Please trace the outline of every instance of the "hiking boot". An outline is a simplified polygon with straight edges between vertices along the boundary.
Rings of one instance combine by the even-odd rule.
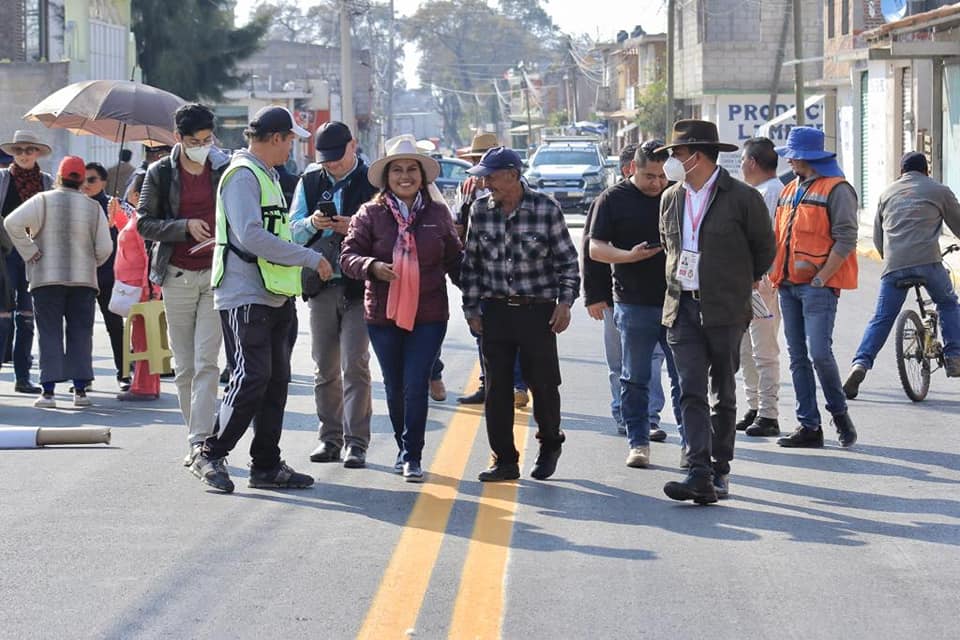
[[[557,463],[562,451],[562,445],[557,444],[547,447],[541,446],[539,453],[531,473],[531,477],[540,480],[545,480],[552,476],[556,469]]]
[[[511,463],[493,462],[489,468],[483,471],[478,475],[478,479],[482,482],[491,482],[511,480],[515,480],[520,478],[520,472],[518,463]]]
[[[650,423],[650,429],[649,440],[652,442],[662,442],[666,440],[667,436],[666,432],[662,429],[656,424]]]
[[[229,475],[226,465],[226,458],[209,459],[202,455],[198,455],[190,467],[190,471],[205,484],[219,491],[226,493],[232,493],[235,487]]]
[[[716,502],[718,497],[710,474],[690,474],[682,481],[672,481],[664,484],[664,493],[672,499],[680,501],[691,500],[698,504],[704,505]]]
[[[960,356],[947,356],[944,358],[945,366],[944,366],[947,377],[960,377]]]
[[[729,498],[729,478],[728,474],[720,474],[714,473],[713,480],[712,480],[716,495],[718,500],[723,500]]]
[[[467,396],[463,396],[457,399],[458,404],[473,405],[484,404],[485,400],[485,388],[482,384],[475,392]]]
[[[54,393],[43,393],[34,401],[34,407],[39,408],[56,408],[57,406],[55,397]]]
[[[746,429],[745,434],[752,437],[768,437],[779,436],[781,432],[779,426],[778,420],[770,418],[758,417],[754,423]]]
[[[412,483],[419,483],[423,482],[424,473],[421,466],[420,462],[411,461],[403,463],[402,474],[405,481]]]
[[[312,476],[297,472],[281,460],[277,466],[268,470],[260,470],[251,465],[248,487],[253,488],[275,488],[284,489],[293,488],[297,489],[310,487],[315,483]]]
[[[365,450],[356,445],[351,445],[347,447],[343,465],[346,468],[361,468],[365,467]]]
[[[855,428],[847,412],[846,413],[834,415],[832,421],[838,433],[838,439],[842,447],[849,447],[856,443],[858,435]]]
[[[73,407],[88,407],[92,405],[91,400],[87,396],[85,390],[79,389],[75,389],[73,396]]]
[[[860,364],[854,364],[850,371],[846,380],[843,385],[843,390],[847,399],[855,399],[859,393],[859,388],[866,376],[866,368]]]
[[[785,437],[778,439],[777,444],[782,447],[791,448],[823,448],[823,433],[821,428],[809,429],[801,425],[794,430],[791,434]]]
[[[626,466],[633,468],[646,468],[649,464],[649,446],[639,446],[631,448],[626,460]]]
[[[514,408],[522,408],[526,407],[529,403],[529,395],[527,390],[519,389],[515,389],[514,394]]]
[[[446,389],[442,378],[437,380],[431,380],[429,384],[429,395],[431,399],[438,402],[442,402],[446,400]]]
[[[750,409],[744,416],[736,425],[736,430],[741,431],[745,430],[754,423],[756,419],[758,414],[757,410]]]
[[[319,463],[340,462],[341,447],[331,442],[322,442],[310,455],[310,461]]]
[[[202,452],[203,443],[201,442],[191,444],[188,452],[183,459],[183,466],[190,467]]]

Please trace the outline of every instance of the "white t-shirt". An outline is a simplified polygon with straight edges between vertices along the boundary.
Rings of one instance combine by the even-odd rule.
[[[784,186],[778,177],[774,176],[755,187],[762,195],[772,220],[773,222],[778,204],[780,194]]]
[[[684,186],[686,193],[682,233],[682,246],[683,250],[695,253],[700,253],[698,237],[709,207],[709,200],[712,196],[713,188],[719,174],[719,168],[717,168],[708,180],[704,183],[699,191],[694,190],[690,184],[685,181]],[[699,290],[699,273],[696,273],[695,280],[691,284],[682,283],[683,290]],[[701,215],[695,232],[693,226],[693,218],[699,214]]]

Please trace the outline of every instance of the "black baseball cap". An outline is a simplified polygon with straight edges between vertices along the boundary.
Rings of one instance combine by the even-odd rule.
[[[929,168],[925,154],[924,153],[916,151],[905,153],[901,160],[901,173],[905,173],[911,171],[916,171],[922,173],[927,173]]]
[[[477,165],[467,170],[467,173],[477,176],[486,176],[498,170],[513,168],[519,171],[523,171],[523,165],[522,160],[517,152],[507,147],[500,146],[489,149],[485,152],[479,161]]]
[[[334,162],[340,160],[344,155],[347,144],[353,139],[349,127],[340,121],[330,121],[320,126],[316,132],[315,144],[317,152],[316,156],[317,162]]]
[[[292,132],[302,138],[310,138],[310,132],[297,125],[289,110],[281,106],[269,106],[259,109],[245,131],[254,134],[281,133]]]

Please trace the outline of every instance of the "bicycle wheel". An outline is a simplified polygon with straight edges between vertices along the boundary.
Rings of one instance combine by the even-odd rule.
[[[896,355],[899,377],[906,395],[914,402],[922,401],[928,393],[930,380],[930,364],[924,351],[925,331],[919,316],[915,311],[909,309],[900,313],[896,322]]]

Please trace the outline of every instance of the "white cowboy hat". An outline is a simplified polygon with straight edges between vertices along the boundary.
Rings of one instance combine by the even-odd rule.
[[[386,141],[385,145],[386,155],[371,164],[368,170],[368,180],[374,186],[380,189],[386,188],[383,182],[385,168],[389,162],[401,159],[411,159],[419,162],[425,174],[427,184],[434,182],[440,173],[440,166],[438,162],[418,151],[416,138],[409,134],[402,134]]]
[[[52,148],[47,144],[41,141],[37,135],[31,131],[27,130],[17,130],[14,134],[12,141],[0,144],[0,149],[11,156],[15,155],[12,150],[14,146],[34,146],[40,149],[39,156],[42,157],[52,154]]]

